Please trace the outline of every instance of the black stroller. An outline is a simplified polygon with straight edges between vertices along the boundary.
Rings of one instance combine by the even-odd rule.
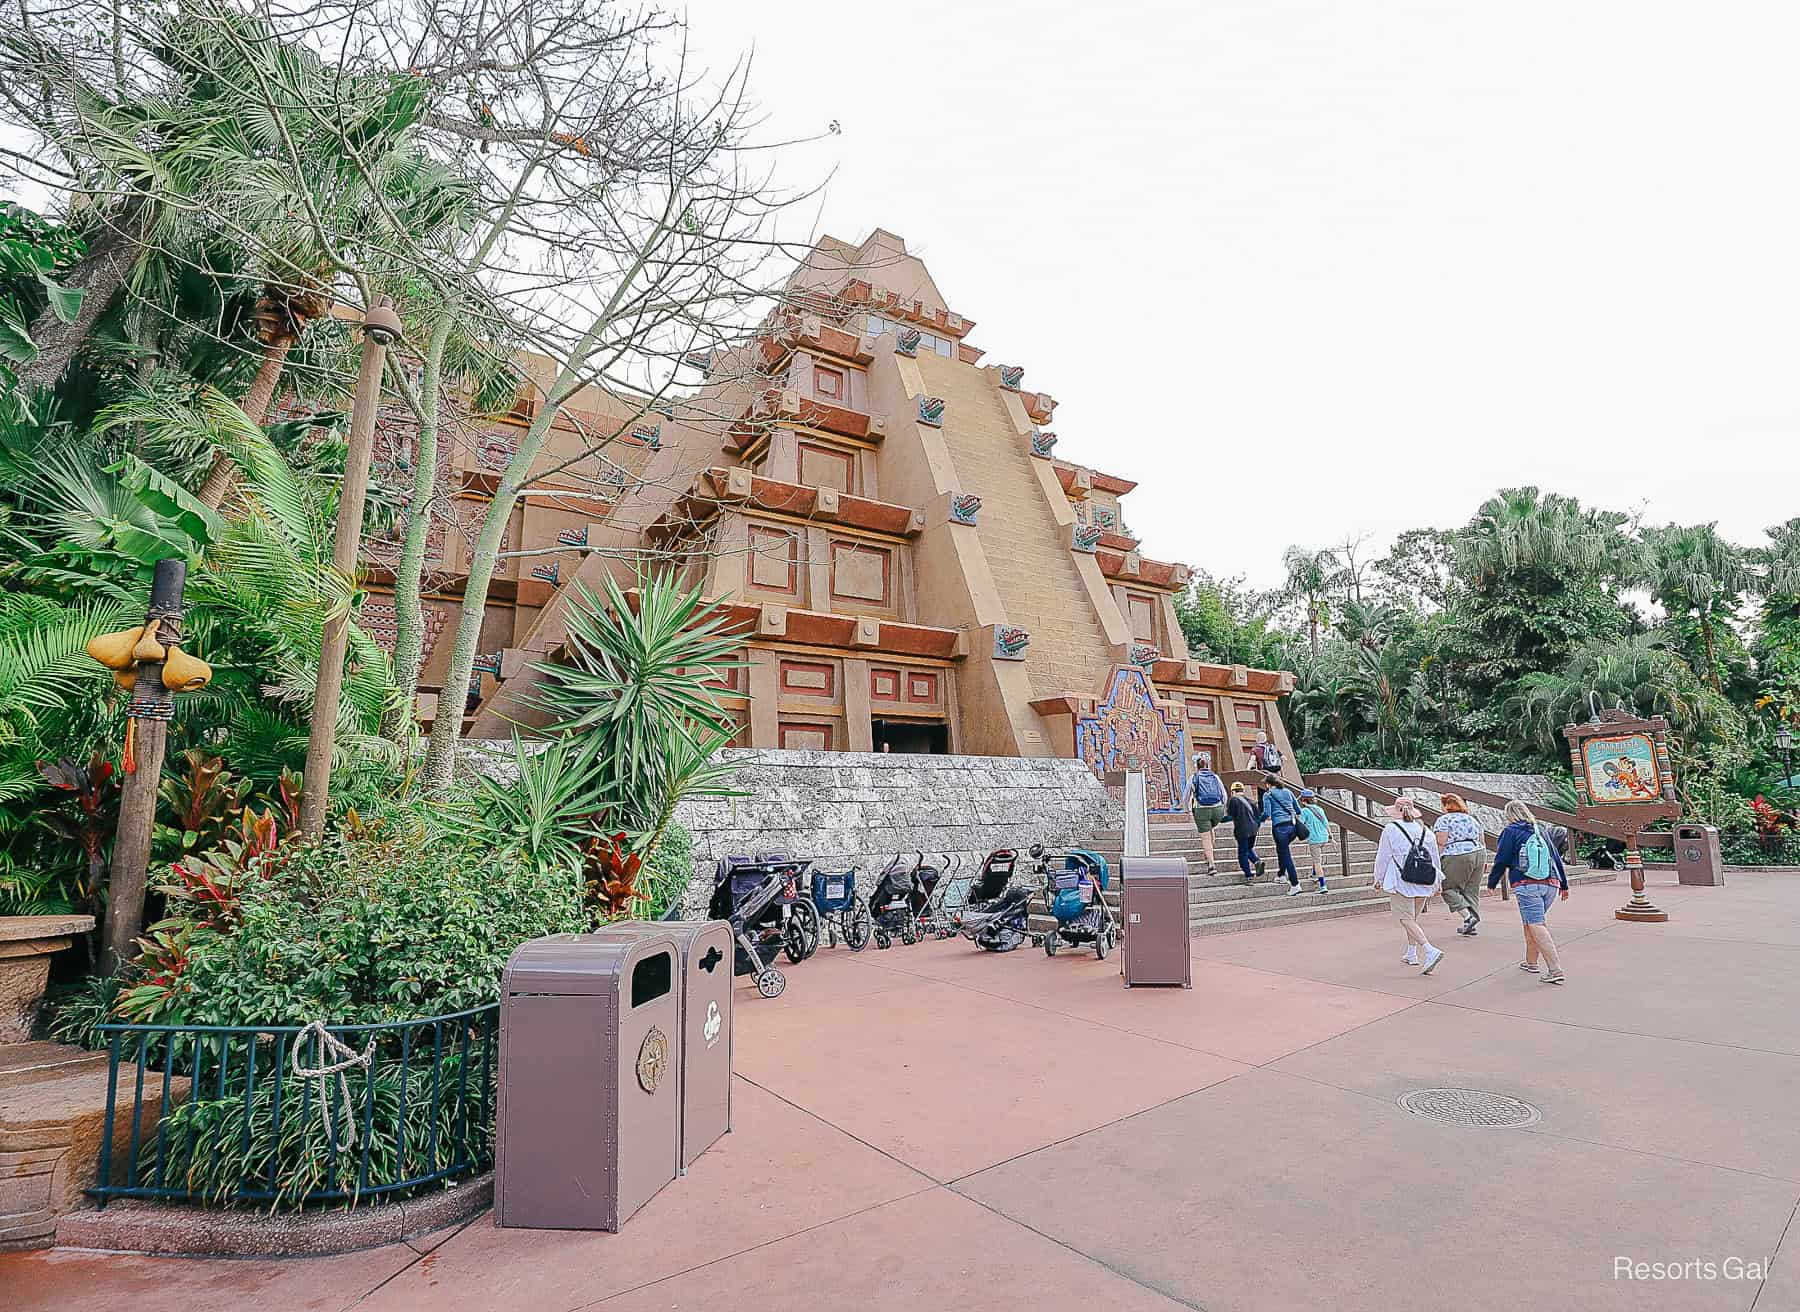
[[[924,862],[923,853],[916,853],[910,863],[903,854],[898,855],[883,872],[869,900],[876,946],[882,949],[891,947],[894,936],[909,946],[920,942],[925,932],[924,918],[932,905],[932,894],[943,873],[939,869]]]
[[[767,998],[778,997],[785,988],[785,976],[771,962],[777,944],[795,965],[817,950],[820,934],[818,915],[810,899],[802,895],[802,882],[810,862],[793,860],[783,853],[762,853],[753,858],[737,854],[719,860],[708,914],[713,918],[729,921],[736,942],[734,975],[754,974],[758,991]]]
[[[1018,853],[1011,849],[999,849],[988,855],[956,915],[958,930],[984,951],[1007,952],[1023,945],[1028,939],[1028,922],[1031,894],[1030,888],[1010,884],[1017,867]]]
[[[843,872],[813,872],[811,879],[811,894],[813,905],[823,923],[827,944],[834,947],[840,937],[852,952],[859,952],[868,946],[872,931],[872,917],[868,903],[858,893],[856,887],[857,868],[853,867]]]

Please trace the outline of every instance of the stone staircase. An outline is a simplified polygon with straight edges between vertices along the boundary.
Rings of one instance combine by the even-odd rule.
[[[1345,836],[1339,825],[1333,824],[1333,841],[1320,850],[1329,892],[1318,895],[1308,877],[1305,845],[1295,845],[1295,858],[1301,869],[1302,893],[1289,897],[1289,885],[1277,875],[1273,840],[1265,829],[1259,836],[1257,849],[1268,865],[1264,877],[1246,885],[1235,863],[1235,847],[1228,828],[1215,832],[1214,844],[1220,870],[1208,875],[1201,840],[1188,818],[1151,817],[1150,845],[1153,856],[1181,856],[1189,868],[1189,927],[1194,937],[1387,911],[1386,896],[1373,886],[1374,843],[1352,833],[1347,875],[1338,846]],[[1114,874],[1106,900],[1116,908],[1123,832],[1112,828],[1094,833],[1088,846],[1108,860]],[[1613,879],[1613,872],[1570,866],[1571,882],[1598,882]],[[1040,929],[1049,923],[1039,898],[1034,901],[1033,930]]]

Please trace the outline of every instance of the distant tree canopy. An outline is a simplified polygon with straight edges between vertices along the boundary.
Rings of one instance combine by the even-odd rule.
[[[1646,526],[1564,495],[1523,487],[1501,490],[1458,529],[1411,529],[1354,581],[1337,563],[1336,549],[1293,546],[1284,555],[1285,587],[1260,593],[1237,580],[1198,575],[1176,607],[1190,647],[1204,658],[1294,670],[1298,683],[1285,711],[1303,769],[1349,766],[1561,772],[1566,765],[1560,727],[1597,704],[1668,716],[1689,808],[1734,819],[1754,796],[1792,802],[1774,735],[1783,722],[1800,718],[1800,518],[1771,528],[1761,546],[1730,543],[1713,524]]]

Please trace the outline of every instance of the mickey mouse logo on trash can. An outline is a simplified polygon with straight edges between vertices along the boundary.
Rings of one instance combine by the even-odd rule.
[[[652,1026],[644,1038],[637,1057],[636,1070],[639,1083],[647,1093],[655,1094],[668,1065],[668,1042],[660,1028]]]
[[[722,1018],[717,1000],[709,1002],[703,1029],[704,1039],[709,1047],[716,1041],[722,1028]]]

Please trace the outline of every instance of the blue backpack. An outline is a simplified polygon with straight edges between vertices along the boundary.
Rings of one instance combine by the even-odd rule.
[[[1547,881],[1555,878],[1551,850],[1539,827],[1533,822],[1531,835],[1526,839],[1521,849],[1520,860],[1524,879],[1535,881]]]

